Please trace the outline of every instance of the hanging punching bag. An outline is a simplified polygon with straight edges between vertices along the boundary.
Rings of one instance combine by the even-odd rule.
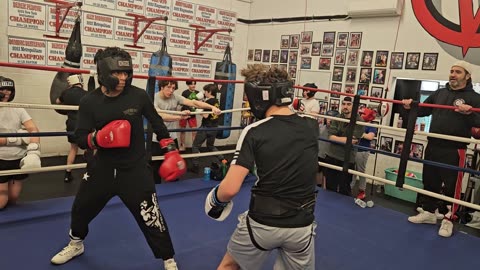
[[[65,58],[62,67],[76,68],[80,68],[81,59],[83,52],[81,38],[81,33],[80,16],[77,16],[75,23],[65,51]],[[56,104],[56,101],[60,96],[64,90],[68,88],[67,77],[72,74],[68,72],[57,72],[56,76],[52,82],[50,90],[50,100],[51,104]],[[60,114],[66,115],[68,111],[62,110],[54,110]]]
[[[215,79],[224,80],[236,80],[236,64],[232,63],[231,49],[228,43],[225,51],[223,61],[216,63],[215,74]],[[220,108],[222,111],[225,110],[232,109],[233,107],[235,84],[233,83],[219,83],[220,89],[220,99],[219,97],[220,104]],[[219,126],[226,127],[231,127],[232,121],[232,113],[224,113],[219,116]],[[230,135],[230,130],[217,131],[218,132],[216,137],[220,139],[228,138]]]

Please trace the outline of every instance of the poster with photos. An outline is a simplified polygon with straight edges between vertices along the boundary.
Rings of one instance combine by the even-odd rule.
[[[331,58],[320,58],[319,61],[319,70],[330,70],[331,64]]]
[[[419,68],[419,62],[421,53],[414,52],[410,52],[406,54],[405,69],[415,69],[415,70]]]
[[[311,45],[309,44],[301,44],[300,50],[300,54],[303,56],[308,56],[310,55],[310,51]]]
[[[290,64],[289,69],[288,71],[291,78],[294,79],[296,78],[297,68],[297,66],[295,65],[291,65]]]
[[[308,44],[312,43],[313,31],[303,31],[305,32],[301,32],[301,43],[308,43]]]
[[[381,87],[372,86],[371,89],[371,91],[370,96],[373,97],[382,98],[383,92],[383,88]],[[375,100],[371,100],[371,102],[376,102]]]
[[[263,53],[262,62],[270,62],[270,50],[263,50]]]
[[[291,35],[290,36],[290,48],[293,49],[298,49],[299,47],[299,43],[300,35],[298,34],[293,34]]]
[[[403,68],[404,58],[404,53],[402,52],[392,52],[391,56],[390,65],[390,69],[401,69]]]
[[[335,81],[342,82],[343,78],[343,76],[344,68],[342,67],[334,66],[332,77],[332,81]]]
[[[353,49],[360,49],[362,40],[362,32],[351,32],[349,38],[349,44],[348,48]]]
[[[281,50],[280,53],[280,63],[288,63],[288,57],[289,51],[287,50]]]
[[[336,98],[330,98],[330,103],[329,110],[336,111],[341,111],[339,110],[340,108],[340,99]]]
[[[422,66],[422,70],[430,70],[435,71],[437,66],[438,57],[438,53],[424,53],[423,57]]]
[[[378,50],[376,53],[375,66],[376,67],[387,67],[388,57],[389,51]]]
[[[357,66],[358,64],[359,54],[359,50],[349,50],[347,54],[347,66]]]
[[[280,51],[278,50],[272,50],[271,53],[272,51],[271,58],[271,62],[274,63],[278,63],[279,61],[279,57]]]
[[[335,41],[335,36],[336,32],[324,32],[323,41],[324,44],[330,44],[334,45]]]
[[[281,44],[280,49],[289,49],[290,45],[290,36],[288,35],[282,35],[281,38]]]
[[[424,149],[424,145],[420,143],[412,143],[411,145],[410,152],[410,156],[414,158],[422,159],[423,157]]]
[[[373,51],[364,51],[363,50],[362,55],[360,66],[365,67],[370,67],[372,66],[373,56]]]
[[[357,68],[349,68],[351,67],[347,68],[346,77],[345,81],[348,83],[355,83],[356,81]]]
[[[311,51],[311,55],[314,56],[320,56],[321,50],[321,44],[323,43],[319,42],[313,42],[312,44]]]
[[[331,87],[331,91],[337,92],[341,92],[342,88],[342,83],[332,83]],[[340,98],[340,95],[339,94],[335,94],[331,93],[330,96],[332,98]]]
[[[299,51],[290,51],[289,54],[289,64],[291,65],[295,65],[297,64],[298,52]]]
[[[347,32],[339,32],[337,36],[337,42],[336,47],[339,48],[347,48],[348,44],[349,33]]]
[[[388,152],[392,152],[393,142],[393,137],[381,136],[380,141],[380,150],[386,151]]]
[[[343,92],[350,94],[355,94],[355,84],[345,84],[344,90],[346,90]]]
[[[323,57],[332,57],[334,52],[334,45],[332,44],[324,44],[326,43],[322,44],[322,48],[321,55]]]
[[[396,140],[395,141],[393,149],[393,153],[395,154],[399,154],[400,155],[402,153],[404,144],[404,141]]]
[[[379,68],[375,68],[373,78],[373,83],[378,84],[382,84],[382,86],[385,82],[386,74],[386,69]]]
[[[371,82],[372,70],[371,68],[361,68],[360,71],[359,79],[359,83],[369,83]]]
[[[248,52],[248,56],[247,60],[249,61],[253,61],[254,59],[254,51],[253,49],[249,49]]]
[[[362,96],[368,96],[369,84],[358,84],[357,89],[357,93],[355,94]]]
[[[301,64],[300,68],[303,69],[311,69],[311,64],[312,58],[310,57],[301,57]]]
[[[334,64],[337,65],[345,65],[346,59],[346,49],[337,49],[335,52],[335,59]]]

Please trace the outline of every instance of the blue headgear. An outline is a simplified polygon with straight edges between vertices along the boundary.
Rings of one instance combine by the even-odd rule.
[[[273,105],[282,106],[286,106],[292,103],[293,99],[292,99],[294,91],[293,90],[293,82],[289,81],[282,82],[271,83],[255,82],[245,82],[245,93],[247,97],[248,101],[250,105],[250,109],[253,114],[257,119],[261,119],[265,118],[265,114],[269,107]]]

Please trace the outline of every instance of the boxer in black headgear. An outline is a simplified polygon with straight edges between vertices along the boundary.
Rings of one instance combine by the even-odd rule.
[[[133,73],[132,59],[129,53],[119,48],[112,50],[104,51],[100,50],[95,56],[94,61],[96,63],[97,67],[98,80],[99,84],[105,87],[108,94],[111,91],[118,91],[117,87],[119,87],[120,81],[117,77],[112,74],[114,72],[125,72],[127,76],[125,80],[124,88],[130,86],[132,81]]]
[[[304,112],[309,113],[319,114],[320,112],[320,108],[318,100],[314,98],[316,91],[309,90],[305,90],[304,89],[303,94],[304,99],[302,101],[302,105],[303,103],[305,109]],[[303,86],[305,87],[317,89],[319,88],[313,83],[307,83]]]
[[[7,101],[10,102],[14,99],[15,95],[15,84],[13,80],[12,79],[1,76],[0,77],[0,89],[4,90],[8,90],[10,93],[9,92],[9,97]],[[6,94],[4,93],[0,93],[0,100],[4,98]]]
[[[259,121],[245,127],[240,136],[231,165],[223,181],[210,192],[206,198],[205,211],[208,216],[219,221],[224,220],[232,210],[232,198],[238,193],[245,178],[255,164],[257,168],[258,179],[252,189],[249,210],[239,216],[239,223],[229,242],[227,251],[218,269],[237,269],[260,270],[272,250],[277,250],[280,254],[273,269],[296,269],[315,270],[313,237],[315,233],[314,211],[315,199],[315,177],[317,169],[318,139],[318,124],[315,119],[298,115],[290,110],[288,106],[292,101],[293,85],[285,69],[269,68],[259,63],[241,71],[245,79],[245,91],[252,112]]]

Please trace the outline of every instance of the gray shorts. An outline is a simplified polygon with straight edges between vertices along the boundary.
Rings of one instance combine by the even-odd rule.
[[[276,249],[278,253],[273,270],[315,270],[315,264],[314,240],[316,224],[314,221],[310,226],[296,228],[280,228],[267,226],[256,222],[247,216],[248,211],[238,216],[239,223],[230,240],[227,248],[228,252],[234,259],[241,269],[248,270],[261,270],[264,263],[271,251]],[[252,242],[247,226],[247,217],[249,222],[254,239],[258,245],[267,250],[266,251],[258,249]]]

